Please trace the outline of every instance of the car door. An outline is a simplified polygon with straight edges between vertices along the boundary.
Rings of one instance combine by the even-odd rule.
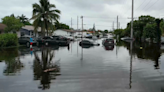
[[[28,42],[30,42],[30,38],[28,37],[23,37],[22,43],[25,44]]]
[[[19,44],[22,44],[23,37],[20,37],[18,40]]]
[[[90,45],[90,42],[86,40],[85,40],[81,42],[83,43],[82,44],[86,45]]]

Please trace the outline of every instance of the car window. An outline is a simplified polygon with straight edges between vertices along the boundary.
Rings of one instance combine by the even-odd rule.
[[[83,43],[90,43],[90,41],[84,40],[83,39]]]

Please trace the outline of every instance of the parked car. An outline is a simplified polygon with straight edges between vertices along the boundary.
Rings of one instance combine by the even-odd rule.
[[[66,38],[70,41],[74,41],[74,37],[70,36],[63,36]]]
[[[30,47],[30,42],[31,44],[30,38],[32,38],[32,42],[34,46],[36,43],[36,38],[28,36],[23,36],[19,38],[18,37],[18,41],[20,45],[27,45],[25,46]]]
[[[88,49],[94,46],[90,45],[81,45],[82,48]]]
[[[106,39],[105,39],[102,41],[102,45],[105,46],[114,45],[114,39],[112,38],[108,38]]]
[[[85,37],[85,38],[92,39],[92,35],[88,35],[86,36]]]
[[[42,45],[45,45],[45,39],[44,39],[40,37],[39,38],[38,36],[36,45],[38,46]]]
[[[114,45],[110,45],[108,46],[104,46],[104,49],[107,50],[113,50],[114,49]]]
[[[70,42],[71,41],[67,38],[63,36],[52,36],[54,40],[55,39],[57,41],[60,46],[68,46]]]
[[[103,38],[108,38],[108,35],[107,34],[103,34]]]
[[[50,36],[46,36],[42,38],[38,38],[37,41],[37,46],[42,45],[47,45],[45,46],[52,45],[58,45],[58,41],[52,37]]]
[[[95,46],[99,46],[100,44],[93,41],[87,40],[83,40],[79,43],[80,47],[82,45],[88,45]]]

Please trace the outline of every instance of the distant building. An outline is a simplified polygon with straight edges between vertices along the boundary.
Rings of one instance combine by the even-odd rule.
[[[54,31],[53,34],[53,35],[57,35],[68,36],[73,36],[75,32],[75,31],[67,29],[58,29]]]

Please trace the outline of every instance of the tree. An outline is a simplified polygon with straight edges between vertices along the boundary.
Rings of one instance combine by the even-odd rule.
[[[3,18],[2,19],[2,23],[6,25],[8,27],[5,28],[5,32],[8,32],[6,33],[10,32],[14,32],[19,30],[23,25],[20,21],[20,20],[12,16],[7,16]]]
[[[69,25],[67,25],[62,23],[56,22],[55,24],[55,28],[58,29],[70,29]]]
[[[148,23],[151,24],[155,23],[155,18],[151,16],[147,15],[148,16],[141,16],[140,15],[139,20],[135,20],[133,24],[133,28],[134,32],[133,31],[134,37],[135,39],[139,41],[141,41],[141,40],[143,36],[143,32],[144,28]],[[127,28],[125,29],[125,33],[123,33],[127,36],[130,36],[131,28],[131,22],[127,24]]]
[[[105,33],[108,33],[108,30],[104,30]]]
[[[163,35],[164,32],[164,22],[163,20],[160,24],[160,28]]]
[[[17,16],[18,20],[19,18],[21,22],[25,25],[32,25],[29,21],[29,20],[26,16],[22,14],[21,16]]]
[[[143,35],[144,37],[149,38],[151,39],[151,42],[154,40],[152,39],[157,37],[156,35],[157,35],[156,27],[157,27],[156,23],[152,23],[154,24],[147,24],[145,28],[144,27]]]
[[[49,0],[41,0],[38,2],[40,2],[39,4],[35,3],[34,5],[33,3],[33,15],[31,19],[35,20],[34,21],[33,23],[35,30],[36,31],[38,27],[41,27],[42,35],[45,36],[45,29],[47,32],[47,36],[51,28],[51,31],[54,30],[53,22],[56,21],[58,21],[59,17],[60,19],[59,13],[60,15],[60,10],[56,9],[56,6],[54,4],[50,4]]]
[[[34,52],[34,54],[35,58],[33,63],[34,67],[33,66],[34,78],[36,80],[40,80],[40,82],[42,86],[38,87],[40,88],[44,89],[42,90],[50,88],[50,83],[52,78],[52,80],[58,75],[55,73],[59,73],[60,71],[60,66],[58,64],[60,60],[59,60],[55,62],[53,62],[54,55],[55,55],[53,50],[50,49],[52,48],[43,48],[41,54],[41,59],[38,54],[39,53]]]
[[[116,31],[115,29],[113,33],[117,36],[118,35],[120,37],[122,37],[124,33],[124,29],[116,29]]]

